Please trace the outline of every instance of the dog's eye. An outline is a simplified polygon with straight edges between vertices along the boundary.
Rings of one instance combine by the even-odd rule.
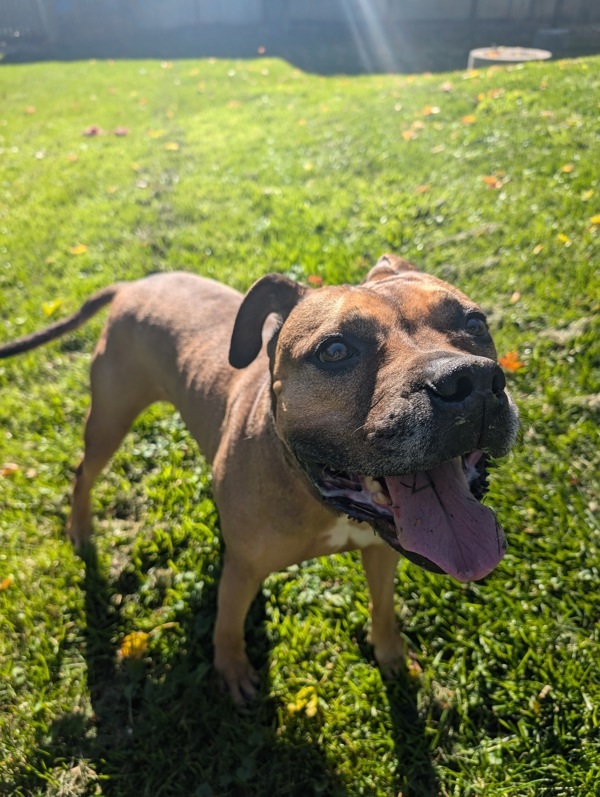
[[[341,338],[335,338],[324,341],[319,347],[316,353],[319,361],[326,365],[334,365],[347,362],[355,356],[356,352],[354,348]]]
[[[470,313],[465,320],[465,330],[471,335],[475,337],[483,337],[488,334],[488,328],[485,317],[483,315],[476,313]]]

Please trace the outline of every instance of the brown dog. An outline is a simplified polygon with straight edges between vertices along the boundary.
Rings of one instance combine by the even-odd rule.
[[[91,371],[91,405],[85,431],[85,455],[77,470],[69,535],[77,546],[90,539],[90,489],[139,413],[152,402],[164,400],[174,404],[213,467],[213,485],[226,547],[214,636],[216,668],[237,702],[256,694],[257,676],[246,656],[243,630],[246,613],[263,579],[272,572],[313,557],[360,548],[371,594],[371,639],[377,661],[387,675],[395,673],[405,656],[393,609],[394,578],[399,552],[424,566],[463,581],[485,577],[501,559],[507,543],[493,513],[475,498],[485,454],[502,457],[514,443],[518,424],[516,408],[508,393],[483,313],[471,300],[443,281],[421,274],[402,259],[386,254],[359,286],[339,286],[310,290],[279,275],[263,276],[244,297],[228,287],[188,273],[170,273],[112,286],[92,296],[77,313],[47,329],[0,348],[0,357],[26,351],[77,327],[112,300],[111,314],[96,349]],[[273,313],[280,319],[276,326],[265,322]]]

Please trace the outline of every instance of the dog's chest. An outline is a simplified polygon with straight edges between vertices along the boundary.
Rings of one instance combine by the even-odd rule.
[[[323,536],[323,540],[328,547],[334,552],[350,550],[367,547],[374,544],[384,544],[382,538],[374,532],[370,525],[353,521],[346,517],[340,517],[336,522],[334,526],[326,531]]]

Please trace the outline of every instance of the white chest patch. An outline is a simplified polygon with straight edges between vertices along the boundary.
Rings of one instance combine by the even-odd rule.
[[[353,521],[345,517],[338,519],[336,523],[326,534],[326,540],[328,545],[335,550],[346,550],[356,548],[363,548],[375,544],[384,544],[382,538],[374,532],[370,525]]]

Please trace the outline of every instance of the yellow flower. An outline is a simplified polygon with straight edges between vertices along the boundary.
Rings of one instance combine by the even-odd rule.
[[[142,659],[147,650],[149,634],[145,632],[137,631],[129,634],[124,637],[121,644],[118,655],[122,658],[137,660]]]
[[[293,703],[288,703],[287,708],[288,712],[291,714],[304,710],[308,717],[313,717],[317,714],[318,706],[318,694],[315,686],[306,686],[299,690]]]

